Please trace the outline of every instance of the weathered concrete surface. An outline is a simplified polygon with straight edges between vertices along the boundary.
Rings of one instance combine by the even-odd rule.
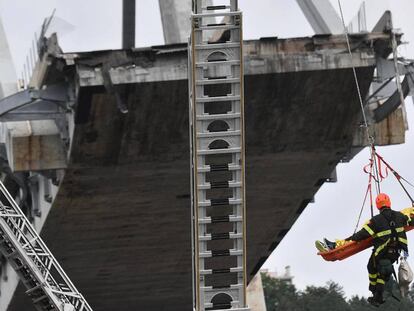
[[[132,81],[122,86],[127,96],[128,114],[122,114],[117,107],[114,96],[106,94],[102,86],[95,86],[100,78],[99,69],[87,78],[83,74],[87,74],[104,58],[116,58],[118,52],[103,52],[99,54],[86,54],[75,60],[77,72],[72,71],[72,78],[80,81],[76,117],[76,124],[68,168],[43,229],[42,236],[77,286],[97,311],[115,310],[178,311],[191,310],[191,250],[187,80],[181,79],[158,82],[139,82],[142,76],[123,75]],[[341,158],[351,147],[360,112],[349,60],[334,55],[345,51],[331,43],[332,49],[324,53],[320,50],[313,56],[325,60],[332,55],[341,69],[324,68],[325,62],[320,62],[321,70],[313,69],[297,72],[305,67],[312,50],[309,39],[297,40],[296,45],[305,47],[309,50],[298,53],[291,73],[277,65],[262,69],[262,62],[276,64],[279,45],[284,43],[274,40],[273,47],[270,41],[251,43],[257,47],[250,61],[254,58],[260,60],[258,71],[250,71],[245,80],[247,159],[247,193],[248,275],[252,278],[289,229],[318,189],[329,176]],[[129,56],[136,68],[153,68],[155,64],[166,64],[185,63],[186,55],[182,50],[151,54],[147,49]],[[368,42],[361,50],[369,56],[357,69],[363,95],[367,93],[374,69],[371,46]],[[8,311],[32,310],[20,286]],[[291,57],[286,50],[280,56]],[[82,79],[88,79],[86,85],[82,87]]]
[[[247,303],[251,311],[265,311],[267,310],[265,300],[262,280],[261,273],[259,272],[253,277],[248,286],[247,291]]]

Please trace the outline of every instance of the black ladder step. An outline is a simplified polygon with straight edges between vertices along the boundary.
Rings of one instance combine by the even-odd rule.
[[[232,272],[230,270],[230,268],[227,268],[223,269],[212,269],[212,274],[223,274]]]
[[[230,256],[230,250],[228,249],[224,249],[226,250],[211,250],[212,257],[217,257]]]
[[[213,164],[211,165],[210,166],[210,171],[213,172],[224,171],[228,171],[229,169],[229,168],[228,164]]]
[[[229,182],[227,181],[219,181],[215,182],[210,182],[210,188],[212,189],[216,189],[229,188]]]
[[[225,23],[211,23],[204,25],[208,27],[213,26],[224,26],[228,24]],[[213,44],[215,43],[211,43],[209,44]]]
[[[228,198],[226,199],[210,199],[211,205],[212,206],[216,206],[229,205],[229,200]]]
[[[211,236],[211,240],[219,240],[230,239],[230,233],[228,232],[224,233],[212,233]]]
[[[211,223],[223,223],[230,222],[230,217],[228,216],[212,216],[211,219]]]
[[[215,5],[211,6],[207,6],[206,9],[207,10],[221,10],[229,8],[229,6],[223,5]]]
[[[232,215],[228,215],[226,216],[216,216],[199,218],[198,220],[199,224],[219,223],[230,222],[242,222],[243,220],[242,216]]]

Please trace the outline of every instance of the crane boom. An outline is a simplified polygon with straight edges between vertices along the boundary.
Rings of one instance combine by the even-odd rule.
[[[92,309],[84,298],[76,288],[34,228],[30,223],[21,210],[2,182],[0,180],[0,251],[7,259],[20,278],[26,289],[26,294],[30,297],[38,311],[92,311]]]

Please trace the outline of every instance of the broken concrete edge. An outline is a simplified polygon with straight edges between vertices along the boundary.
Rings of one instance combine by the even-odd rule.
[[[52,57],[52,59],[61,60],[68,66],[72,66],[83,60],[83,57],[87,58],[96,54],[101,54],[105,59],[107,52],[117,52],[115,51],[103,51],[99,52],[93,52],[62,54],[57,54]],[[275,50],[274,48],[275,42],[294,42],[293,46],[301,39],[290,39],[280,40],[276,38],[263,38],[260,40],[253,40],[247,41],[246,45],[251,42],[251,47],[258,46],[260,47],[260,53],[264,52],[267,55],[271,55]],[[165,48],[154,49],[154,48],[139,49],[132,51],[132,53],[137,52],[146,54],[150,51],[152,52],[148,54],[160,55],[165,54],[172,54],[181,53],[186,54],[187,48],[184,46],[174,45],[174,48],[169,50]],[[312,38],[307,38],[308,42],[312,42],[315,51],[320,52],[325,46],[333,36],[316,36]],[[254,57],[253,61],[254,67],[264,67],[267,65],[259,59],[258,61],[257,53],[251,52]],[[274,249],[287,232],[287,230],[281,230],[277,240],[269,249],[269,252]],[[302,57],[304,52],[306,57],[313,52],[305,51],[305,44],[303,44],[299,50],[299,51],[303,51],[296,54]],[[371,39],[377,38],[379,40],[386,40],[388,36],[381,34],[376,34],[371,37]],[[338,45],[332,50],[346,55],[346,51],[341,50]],[[364,65],[370,64],[372,66],[374,63],[373,57],[367,56],[366,59],[370,59],[369,63],[365,63]],[[303,210],[312,199],[310,199],[301,205],[299,209]],[[339,40],[343,46],[344,43],[343,39]],[[281,55],[285,54],[285,55],[290,53],[284,51]],[[293,217],[292,222],[294,222],[297,217]],[[45,83],[39,83],[40,87]],[[359,58],[363,59],[362,54]],[[364,37],[365,38],[370,37],[369,35]],[[258,267],[260,268],[261,264],[259,263]],[[256,51],[253,49],[249,51]],[[103,81],[99,84],[102,85]],[[361,36],[357,37],[361,39]],[[275,51],[278,51],[277,47]],[[295,57],[291,58],[295,60]],[[305,60],[308,60],[305,56]],[[138,83],[137,81],[132,83]],[[186,57],[185,60],[186,65]]]

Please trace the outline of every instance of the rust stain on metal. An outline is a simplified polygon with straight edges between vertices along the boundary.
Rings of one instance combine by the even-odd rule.
[[[66,157],[62,142],[59,135],[44,135],[40,136],[12,137],[13,159],[13,171],[26,171],[33,170],[31,171],[44,170],[66,168]]]

